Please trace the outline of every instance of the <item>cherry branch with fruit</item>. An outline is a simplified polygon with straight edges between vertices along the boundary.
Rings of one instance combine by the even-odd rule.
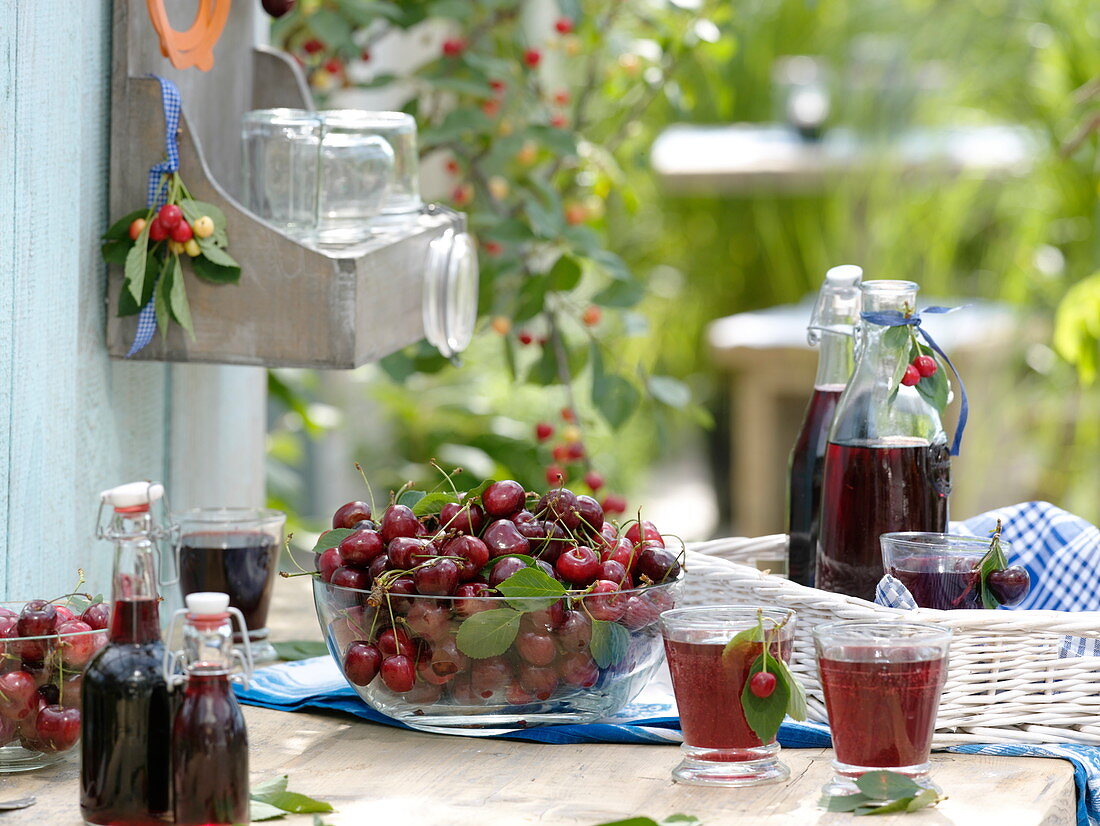
[[[504,362],[514,380],[561,390],[563,405],[578,414],[545,470],[549,483],[594,474],[584,436],[592,428],[620,429],[647,404],[656,412],[694,411],[688,386],[674,377],[651,374],[653,356],[622,347],[622,339],[645,327],[636,307],[646,297],[645,283],[607,245],[606,208],[635,208],[617,152],[632,135],[631,125],[672,87],[670,80],[682,56],[696,45],[693,14],[670,6],[662,11],[636,9],[625,3],[603,4],[559,0],[557,16],[536,29],[517,1],[488,4],[449,0],[362,4],[345,0],[292,4],[274,0],[265,7],[275,16],[272,39],[298,58],[322,102],[345,87],[386,87],[397,83],[414,92],[406,109],[418,118],[422,155],[443,161],[452,205],[467,212],[481,248],[481,316],[500,339]],[[407,75],[396,77],[377,65],[371,48],[390,32],[406,32],[429,21],[435,22],[438,54]],[[422,345],[382,361],[384,370],[430,373],[447,369],[448,362]],[[643,40],[660,51],[635,54],[630,45]],[[603,358],[603,351],[616,353],[623,363]],[[608,36],[614,27],[623,37]]]
[[[194,338],[192,319],[184,282],[182,261],[187,261],[196,276],[213,284],[238,283],[240,276],[240,266],[228,253],[227,221],[223,212],[215,205],[195,200],[177,171],[163,174],[156,193],[164,192],[166,202],[158,208],[152,207],[132,212],[115,221],[103,236],[102,257],[108,263],[123,265],[125,277],[117,311],[120,317],[138,314],[151,301],[155,302],[157,325],[163,336],[167,334],[170,321],[175,320]]]

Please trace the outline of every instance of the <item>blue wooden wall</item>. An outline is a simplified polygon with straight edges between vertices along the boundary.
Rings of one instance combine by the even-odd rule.
[[[107,225],[108,143],[111,0],[0,0],[0,52],[5,60],[0,79],[0,598],[15,599],[61,594],[74,581],[77,566],[86,567],[92,588],[109,589],[110,547],[93,539],[98,490],[125,481],[166,476],[168,367],[158,364],[129,364],[109,361],[104,344],[106,269],[99,259],[97,238]]]

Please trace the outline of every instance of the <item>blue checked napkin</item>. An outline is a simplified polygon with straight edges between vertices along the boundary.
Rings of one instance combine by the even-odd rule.
[[[614,743],[654,744],[678,744],[682,742],[678,715],[667,669],[661,668],[635,701],[616,714],[597,722],[588,724],[547,726],[525,729],[458,730],[455,735],[517,740],[553,744]],[[234,686],[242,703],[287,711],[327,710],[348,713],[368,721],[408,729],[404,724],[376,712],[363,702],[343,678],[332,657],[320,657],[267,667],[256,671],[249,687]],[[1100,782],[1100,749],[1073,745],[1028,746],[1007,745],[965,745],[947,748],[948,752],[1061,758],[1073,762],[1077,789],[1077,826],[1100,826]],[[830,748],[831,740],[828,725],[811,722],[796,722],[788,719],[781,726],[778,738],[784,748]]]

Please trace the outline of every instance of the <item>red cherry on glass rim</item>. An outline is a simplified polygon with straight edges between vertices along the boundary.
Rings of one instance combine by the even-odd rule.
[[[359,590],[369,590],[371,582],[369,574],[365,571],[361,569],[348,566],[341,566],[333,571],[330,581],[332,585]]]
[[[921,376],[926,378],[932,376],[937,372],[938,366],[936,361],[932,356],[926,355],[921,355],[914,359],[913,366],[917,369]]]
[[[914,386],[920,382],[921,375],[917,367],[910,363],[907,367],[900,381],[901,384],[905,386]]]
[[[774,674],[769,672],[758,672],[752,676],[749,682],[749,687],[752,694],[759,698],[764,699],[772,695],[776,689],[777,680]]]

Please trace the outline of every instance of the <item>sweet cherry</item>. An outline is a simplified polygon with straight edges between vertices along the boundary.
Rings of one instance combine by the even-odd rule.
[[[540,666],[550,665],[555,659],[558,652],[553,639],[548,633],[541,633],[529,631],[521,631],[518,635],[514,644],[517,652],[522,659],[531,665]]]
[[[607,494],[604,498],[601,504],[604,510],[605,514],[625,514],[627,507],[627,501],[622,495],[616,494]]]
[[[193,238],[193,229],[187,221],[181,220],[170,231],[170,235],[171,239],[179,243],[185,243]]]
[[[588,653],[573,653],[563,656],[558,663],[558,669],[562,679],[565,683],[578,687],[591,687],[599,680],[599,670],[593,658]]]
[[[933,376],[937,372],[938,368],[937,362],[932,356],[926,355],[920,355],[913,360],[913,366],[917,369],[921,376],[925,378]]]
[[[557,672],[553,667],[542,667],[534,665],[524,664],[519,667],[519,681],[522,688],[531,693],[539,700],[543,701],[548,700],[558,686],[559,680]]]
[[[340,567],[344,564],[338,548],[328,548],[317,557],[317,570],[321,575],[321,579],[325,582],[331,582],[332,576],[336,569]]]
[[[664,547],[664,542],[659,531],[651,521],[645,520],[640,523],[635,522],[629,527],[625,533],[625,537],[630,541],[636,544],[643,541],[655,543]]]
[[[37,686],[32,675],[23,669],[0,675],[0,714],[10,719],[17,720],[23,719],[36,709],[37,697]]]
[[[448,609],[442,605],[435,604],[434,600],[414,600],[406,617],[409,628],[418,636],[428,640],[437,641],[445,638],[450,629],[449,614]]]
[[[602,529],[604,522],[604,511],[598,501],[592,497],[583,494],[576,497],[577,509],[582,523],[588,527],[592,532],[598,532]]]
[[[588,651],[591,639],[591,623],[588,617],[582,611],[570,609],[564,612],[564,616],[556,631],[558,642],[564,652],[569,653]]]
[[[1002,605],[1013,606],[1021,602],[1028,593],[1030,588],[1030,576],[1027,570],[1019,566],[1012,566],[1001,570],[996,570],[989,573],[986,582],[994,598]]]
[[[402,655],[411,659],[415,656],[416,648],[408,632],[400,628],[387,628],[379,634],[377,645],[379,651],[383,657],[392,657],[398,655]]]
[[[534,340],[534,336],[528,330],[522,330],[517,334],[517,338],[520,343],[525,346],[530,345]],[[491,101],[495,103],[497,101]]]
[[[381,532],[383,540],[388,543],[397,537],[416,537],[420,527],[420,523],[411,509],[405,505],[395,504],[387,508],[381,522]]]
[[[909,364],[906,368],[900,382],[903,386],[914,386],[920,382],[921,374],[918,368],[912,364]]]
[[[447,543],[444,549],[444,554],[448,556],[460,557],[462,561],[454,560],[459,566],[458,578],[462,581],[468,581],[474,579],[488,562],[490,557],[489,549],[482,540],[474,536],[460,535]]]
[[[773,673],[760,671],[753,675],[749,682],[749,687],[752,694],[757,697],[763,699],[769,697],[774,693],[777,683],[777,678]]]
[[[489,585],[482,583],[465,583],[457,587],[454,595],[455,599],[453,604],[454,612],[459,616],[465,618],[481,611],[489,610],[495,607],[493,600],[485,598],[493,596]]]
[[[136,241],[146,226],[146,220],[143,218],[138,218],[131,222],[128,231],[129,236],[131,240]]]
[[[624,597],[618,594],[620,587],[616,582],[605,580],[597,580],[591,589],[590,595],[584,598],[585,607],[594,619],[611,622],[616,622],[623,616],[626,606]]]
[[[474,503],[445,503],[442,508],[440,514],[440,521],[441,527],[447,530],[452,530],[467,534],[476,535],[480,532],[485,522],[485,513],[481,506]]]
[[[528,554],[530,550],[530,543],[519,531],[516,525],[508,519],[498,519],[487,527],[481,538],[490,551],[492,556],[498,556],[508,554]]]
[[[495,588],[515,573],[528,567],[528,564],[523,560],[513,556],[508,556],[496,562],[493,567],[490,573],[488,583],[489,587]]]
[[[447,38],[442,45],[442,51],[445,56],[454,57],[461,55],[466,47],[466,42],[461,38]]]
[[[368,572],[359,568],[343,565],[334,570],[329,581],[333,585],[341,587],[365,591],[369,590],[371,582]]]
[[[312,39],[305,41],[302,46],[303,49],[306,53],[311,55],[319,53],[325,49],[325,44],[321,41],[313,37]]]
[[[80,619],[92,628],[96,630],[103,630],[107,628],[110,622],[111,610],[110,606],[106,603],[101,602],[90,606],[80,615]]]
[[[428,543],[420,537],[400,536],[390,541],[386,547],[386,552],[393,567],[398,570],[409,570],[419,563],[429,560],[433,555]]]
[[[557,522],[564,526],[567,530],[572,531],[579,527],[581,519],[576,496],[572,491],[566,488],[558,488],[547,492],[541,497],[536,508],[536,512],[543,514],[546,518]]]
[[[539,442],[545,442],[553,435],[554,431],[553,426],[545,422],[538,422],[535,427],[535,431],[536,437]]]
[[[54,704],[42,708],[37,717],[35,727],[38,741],[43,747],[43,751],[52,752],[66,751],[74,745],[80,736],[81,724],[81,712],[74,708],[67,708]]]
[[[504,480],[491,483],[482,494],[482,504],[486,513],[490,516],[500,518],[509,516],[522,509],[525,501],[525,492],[523,486],[513,480]]]
[[[383,682],[390,690],[396,693],[403,693],[411,691],[414,686],[416,678],[415,666],[412,659],[402,654],[385,658],[382,662],[380,671]]]
[[[474,661],[470,673],[471,687],[475,694],[486,700],[504,692],[515,676],[512,667],[508,661],[502,657],[496,656]]]
[[[169,230],[163,225],[158,217],[154,217],[150,223],[149,232],[149,238],[154,242],[158,242],[163,241],[168,238]]]
[[[536,49],[528,49],[524,52],[523,59],[525,65],[530,68],[534,68],[538,66],[541,61],[541,52]]]
[[[324,65],[325,70],[332,74],[339,74],[343,69],[343,62],[338,58],[332,56]]]
[[[574,585],[581,586],[586,586],[595,581],[599,574],[601,563],[599,557],[589,546],[575,546],[564,551],[558,558],[555,564],[555,569],[562,579]]]
[[[574,24],[573,20],[567,17],[560,17],[555,23],[555,30],[560,34],[570,34],[574,29]]]
[[[335,512],[332,519],[332,528],[337,529],[352,529],[358,522],[371,519],[372,514],[370,506],[365,502],[356,500],[347,503],[339,507]]]
[[[675,555],[663,547],[648,545],[637,554],[636,575],[648,577],[653,583],[659,583],[677,578],[680,572],[680,565]]]
[[[38,599],[28,602],[21,611],[18,622],[18,631],[20,636],[41,636],[53,633],[57,625],[57,614],[56,607],[47,601]]]
[[[96,651],[97,645],[96,635],[91,633],[93,629],[85,623],[79,620],[70,620],[59,625],[57,629],[58,634],[63,635],[58,646],[64,666],[75,670],[82,669],[88,662]]]
[[[357,530],[342,540],[338,546],[340,556],[346,564],[368,567],[374,559],[386,552],[386,545],[378,532],[373,530]]]
[[[585,474],[584,479],[585,483],[594,493],[604,486],[605,481],[602,475],[595,471],[590,471]]]
[[[367,686],[374,680],[380,669],[383,657],[378,647],[371,643],[364,641],[355,641],[350,644],[344,656],[343,666],[345,675],[349,681],[356,685]]]
[[[179,224],[182,219],[182,213],[179,206],[175,204],[167,203],[160,207],[157,216],[164,228],[170,232]]]
[[[428,562],[422,567],[417,568],[413,576],[417,589],[421,594],[437,596],[448,596],[453,594],[459,585],[459,566],[452,560],[444,558],[438,558]]]
[[[212,236],[216,228],[213,220],[209,216],[203,215],[198,218],[192,225],[194,235],[198,238],[206,238]]]

